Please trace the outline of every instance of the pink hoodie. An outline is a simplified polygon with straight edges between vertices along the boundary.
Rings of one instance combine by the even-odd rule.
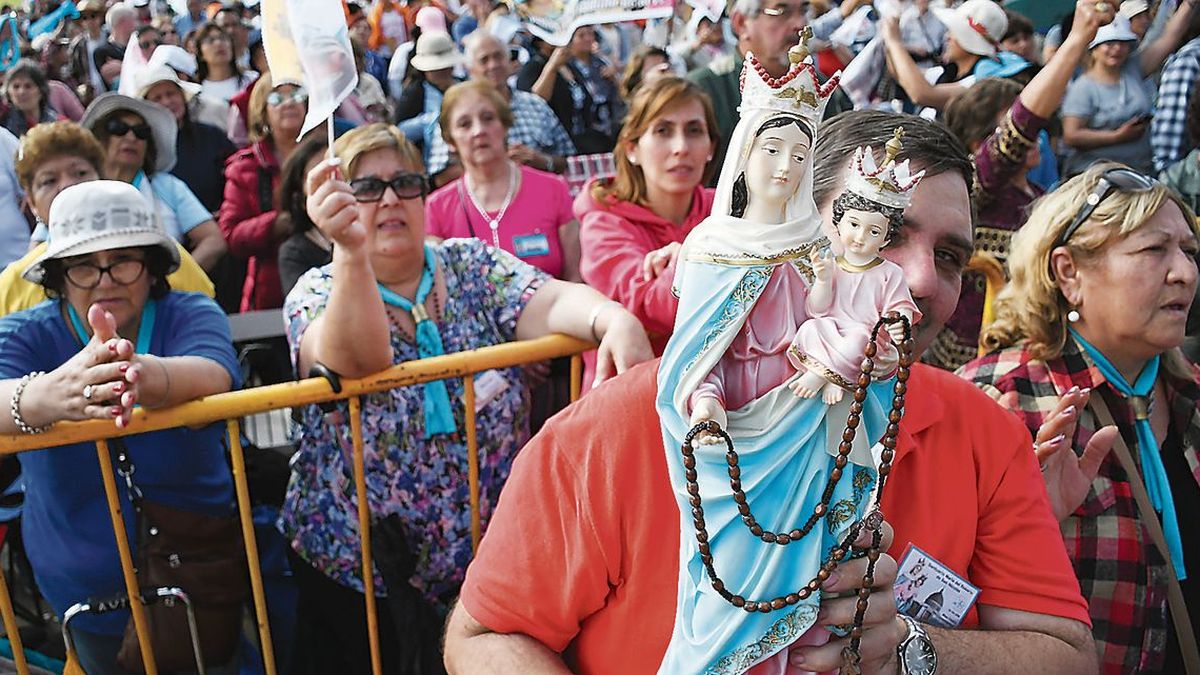
[[[639,319],[652,337],[652,345],[656,356],[660,356],[673,329],[678,301],[671,292],[674,268],[670,268],[657,278],[648,282],[642,279],[642,266],[645,255],[672,242],[682,242],[690,231],[710,214],[715,191],[699,186],[695,188],[691,209],[682,225],[677,225],[657,215],[646,207],[623,201],[598,202],[590,195],[594,182],[587,185],[574,200],[574,213],[580,224],[581,256],[581,273],[585,282],[623,305]],[[594,369],[594,355],[587,359],[589,373]],[[584,389],[590,388],[591,374],[584,377]]]

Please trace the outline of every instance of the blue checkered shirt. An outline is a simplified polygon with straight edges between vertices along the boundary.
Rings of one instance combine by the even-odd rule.
[[[1151,126],[1151,142],[1156,170],[1161,171],[1185,156],[1191,149],[1186,130],[1187,108],[1195,80],[1200,76],[1200,37],[1187,43],[1172,55],[1162,71],[1156,111]]]
[[[513,119],[513,126],[508,132],[507,139],[509,146],[523,144],[544,154],[555,156],[572,156],[576,154],[576,148],[557,116],[544,100],[533,93],[511,89],[510,103]],[[441,135],[440,125],[434,124],[427,165],[427,174],[432,176],[442,172],[448,165],[452,151]],[[547,167],[535,167],[543,170]]]

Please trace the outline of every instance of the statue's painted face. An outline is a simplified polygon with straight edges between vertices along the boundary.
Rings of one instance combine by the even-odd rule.
[[[810,139],[795,123],[765,130],[755,138],[745,165],[745,177],[748,196],[751,202],[762,200],[781,209],[787,201],[793,197],[801,181],[805,160],[810,150]]]
[[[889,223],[887,218],[884,214],[872,211],[851,210],[847,209],[844,213],[838,225],[839,238],[845,251],[853,253],[859,256],[875,256],[887,242]]]

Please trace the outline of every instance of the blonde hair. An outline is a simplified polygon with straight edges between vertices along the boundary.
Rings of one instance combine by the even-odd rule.
[[[420,153],[412,143],[407,140],[402,132],[394,126],[384,123],[374,123],[356,128],[346,133],[336,141],[334,147],[336,156],[341,159],[345,168],[346,179],[354,179],[357,162],[365,155],[376,150],[387,149],[395,151],[402,163],[417,173],[424,174],[424,167]]]
[[[1035,202],[1027,222],[1013,235],[1008,263],[1012,279],[995,299],[996,320],[981,333],[981,344],[990,351],[1024,343],[1034,359],[1055,359],[1060,353],[1066,338],[1065,316],[1070,309],[1051,272],[1050,258],[1059,237],[1069,225],[1106,170],[1120,165],[1099,162]],[[1200,239],[1200,228],[1192,211],[1176,194],[1164,185],[1156,183],[1148,190],[1128,191],[1114,188],[1064,246],[1078,265],[1093,260],[1110,242],[1127,236],[1145,224],[1166,203],[1177,204],[1192,231]]]
[[[647,85],[640,87],[633,98],[613,151],[617,175],[610,181],[600,181],[593,186],[592,195],[597,201],[613,200],[624,201],[646,206],[648,201],[647,187],[642,170],[630,161],[627,146],[636,142],[649,128],[651,124],[668,110],[691,101],[700,101],[704,112],[708,136],[714,150],[719,146],[720,132],[710,98],[699,86],[690,81],[674,76],[665,76]],[[711,159],[706,166],[701,183],[707,182],[714,168]]]
[[[443,95],[441,109],[438,123],[442,137],[448,146],[455,147],[451,135],[452,121],[452,114],[454,109],[464,97],[471,93],[477,93],[492,105],[502,125],[507,131],[513,127],[514,120],[510,105],[492,82],[483,80],[469,80],[454,85],[448,88]]]
[[[269,137],[269,131],[267,123],[267,98],[274,87],[270,73],[264,73],[253,87],[248,104],[247,136],[250,141],[255,142]]]

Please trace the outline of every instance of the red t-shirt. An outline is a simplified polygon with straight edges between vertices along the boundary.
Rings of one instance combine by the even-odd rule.
[[[565,655],[568,664],[581,673],[655,673],[669,641],[675,614],[679,552],[679,513],[668,478],[655,406],[657,360],[599,386],[579,404],[552,419],[519,455],[462,589],[461,603],[475,619],[496,633],[526,633]],[[890,553],[898,558],[910,541],[981,588],[980,603],[1073,619],[1090,625],[1087,610],[1050,509],[1027,429],[974,386],[946,372],[917,364],[913,370],[893,470],[886,487],[883,509],[896,534]],[[963,622],[964,628],[978,625],[974,607]]]

